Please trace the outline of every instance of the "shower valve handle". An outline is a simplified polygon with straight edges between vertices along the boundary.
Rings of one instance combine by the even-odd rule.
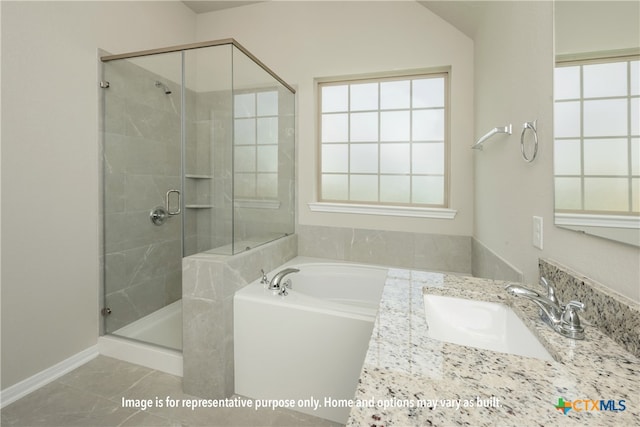
[[[167,190],[165,202],[166,204],[166,211],[169,216],[172,216],[177,215],[181,213],[181,194],[179,190],[173,189]],[[175,193],[177,196],[177,209],[173,211],[171,210],[170,205],[170,197],[171,193]]]

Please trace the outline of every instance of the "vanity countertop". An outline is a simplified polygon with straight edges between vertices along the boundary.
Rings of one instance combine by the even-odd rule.
[[[441,426],[460,425],[483,426],[508,425],[527,426],[532,425],[621,426],[640,425],[640,360],[584,321],[586,340],[580,341],[567,339],[551,330],[538,319],[538,308],[529,301],[507,295],[504,289],[506,282],[427,272],[391,269],[388,275],[347,426]],[[424,313],[423,293],[427,293],[503,303],[510,306],[540,340],[557,361],[546,361],[441,342],[426,336],[427,327]],[[555,406],[572,401],[574,406],[565,414]]]

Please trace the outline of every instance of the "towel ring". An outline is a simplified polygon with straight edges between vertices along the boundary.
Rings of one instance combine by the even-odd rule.
[[[537,132],[536,128],[537,120],[532,121],[534,122],[525,122],[523,125],[523,129],[521,135],[521,151],[523,159],[528,163],[532,162],[536,158],[538,150],[538,139]],[[530,157],[527,154],[525,148],[525,135],[528,128],[533,132],[534,144],[533,152]]]

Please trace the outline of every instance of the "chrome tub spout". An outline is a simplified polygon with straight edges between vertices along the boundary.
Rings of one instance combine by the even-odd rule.
[[[298,272],[301,270],[294,268],[287,268],[283,270],[282,270],[275,274],[269,283],[269,287],[267,287],[271,290],[280,290],[281,288],[281,282],[284,277],[289,274]]]

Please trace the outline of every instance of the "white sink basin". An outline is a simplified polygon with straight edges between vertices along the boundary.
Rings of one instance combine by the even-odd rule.
[[[425,294],[424,300],[426,319],[428,326],[428,337],[451,343],[546,360],[554,360],[548,352],[514,312],[508,307],[502,304],[435,295]]]

